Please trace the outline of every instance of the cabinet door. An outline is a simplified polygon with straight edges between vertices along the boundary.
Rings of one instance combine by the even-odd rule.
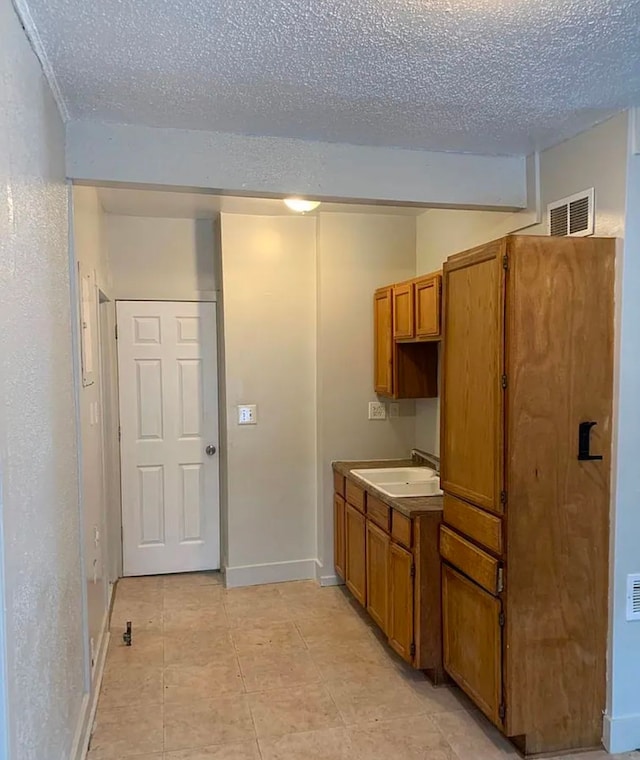
[[[393,335],[394,339],[412,339],[414,336],[414,286],[413,282],[401,284],[393,287]]]
[[[343,579],[345,578],[345,557],[346,553],[345,538],[345,501],[340,495],[334,494],[334,564],[337,575]]]
[[[415,337],[440,337],[440,299],[441,279],[440,275],[434,275],[415,281]]]
[[[391,542],[389,552],[389,572],[388,637],[390,646],[406,661],[411,662],[414,654],[413,646],[414,642],[414,594],[413,571],[413,558],[412,554],[396,544]]]
[[[455,257],[444,264],[444,326],[441,431],[441,480],[443,490],[495,513],[502,513],[501,494],[503,487],[503,427],[504,391],[502,384],[504,361],[504,313],[505,285],[503,263],[507,243],[503,240]]]
[[[366,552],[366,538],[365,519],[364,515],[347,503],[345,509],[345,541],[346,545],[345,576],[346,585],[354,596],[362,605],[366,607],[366,566],[365,562]]]
[[[387,634],[389,583],[389,547],[390,543],[389,536],[382,530],[369,520],[367,520],[366,529],[366,564],[367,610],[373,619],[383,631]]]
[[[474,701],[479,708],[497,725],[501,725],[500,708],[502,700],[502,642],[500,620],[501,602],[496,598],[448,566],[443,563],[442,572],[442,607],[444,667],[447,672]]]
[[[376,393],[387,395],[393,394],[393,343],[392,320],[392,288],[388,287],[377,290],[374,296],[374,389]]]

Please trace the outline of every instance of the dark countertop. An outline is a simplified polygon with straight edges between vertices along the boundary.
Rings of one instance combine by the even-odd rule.
[[[357,483],[368,493],[407,517],[411,518],[427,512],[441,511],[443,507],[443,496],[419,497],[406,497],[398,498],[388,496],[375,487],[365,482],[356,476],[352,476],[352,480]],[[406,467],[417,466],[411,459],[396,460],[340,461],[332,462],[333,470],[344,476],[349,476],[353,469],[376,468]]]

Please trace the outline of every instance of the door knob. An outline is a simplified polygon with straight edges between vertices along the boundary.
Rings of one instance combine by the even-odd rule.
[[[207,445],[205,450],[207,455],[209,456],[213,456],[216,452],[216,448],[215,446],[210,444],[211,445]]]

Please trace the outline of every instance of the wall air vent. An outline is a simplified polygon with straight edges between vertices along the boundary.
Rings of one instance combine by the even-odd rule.
[[[594,234],[594,187],[551,203],[547,205],[549,236],[586,236]]]
[[[629,621],[640,621],[640,573],[635,574],[629,574],[627,577],[627,600],[626,619]]]

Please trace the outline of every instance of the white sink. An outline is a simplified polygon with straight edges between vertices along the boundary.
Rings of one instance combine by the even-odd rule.
[[[441,495],[439,477],[433,469],[425,467],[407,467],[405,468],[377,468],[352,470],[352,473],[370,485],[374,486],[387,495],[393,497],[416,497]]]

